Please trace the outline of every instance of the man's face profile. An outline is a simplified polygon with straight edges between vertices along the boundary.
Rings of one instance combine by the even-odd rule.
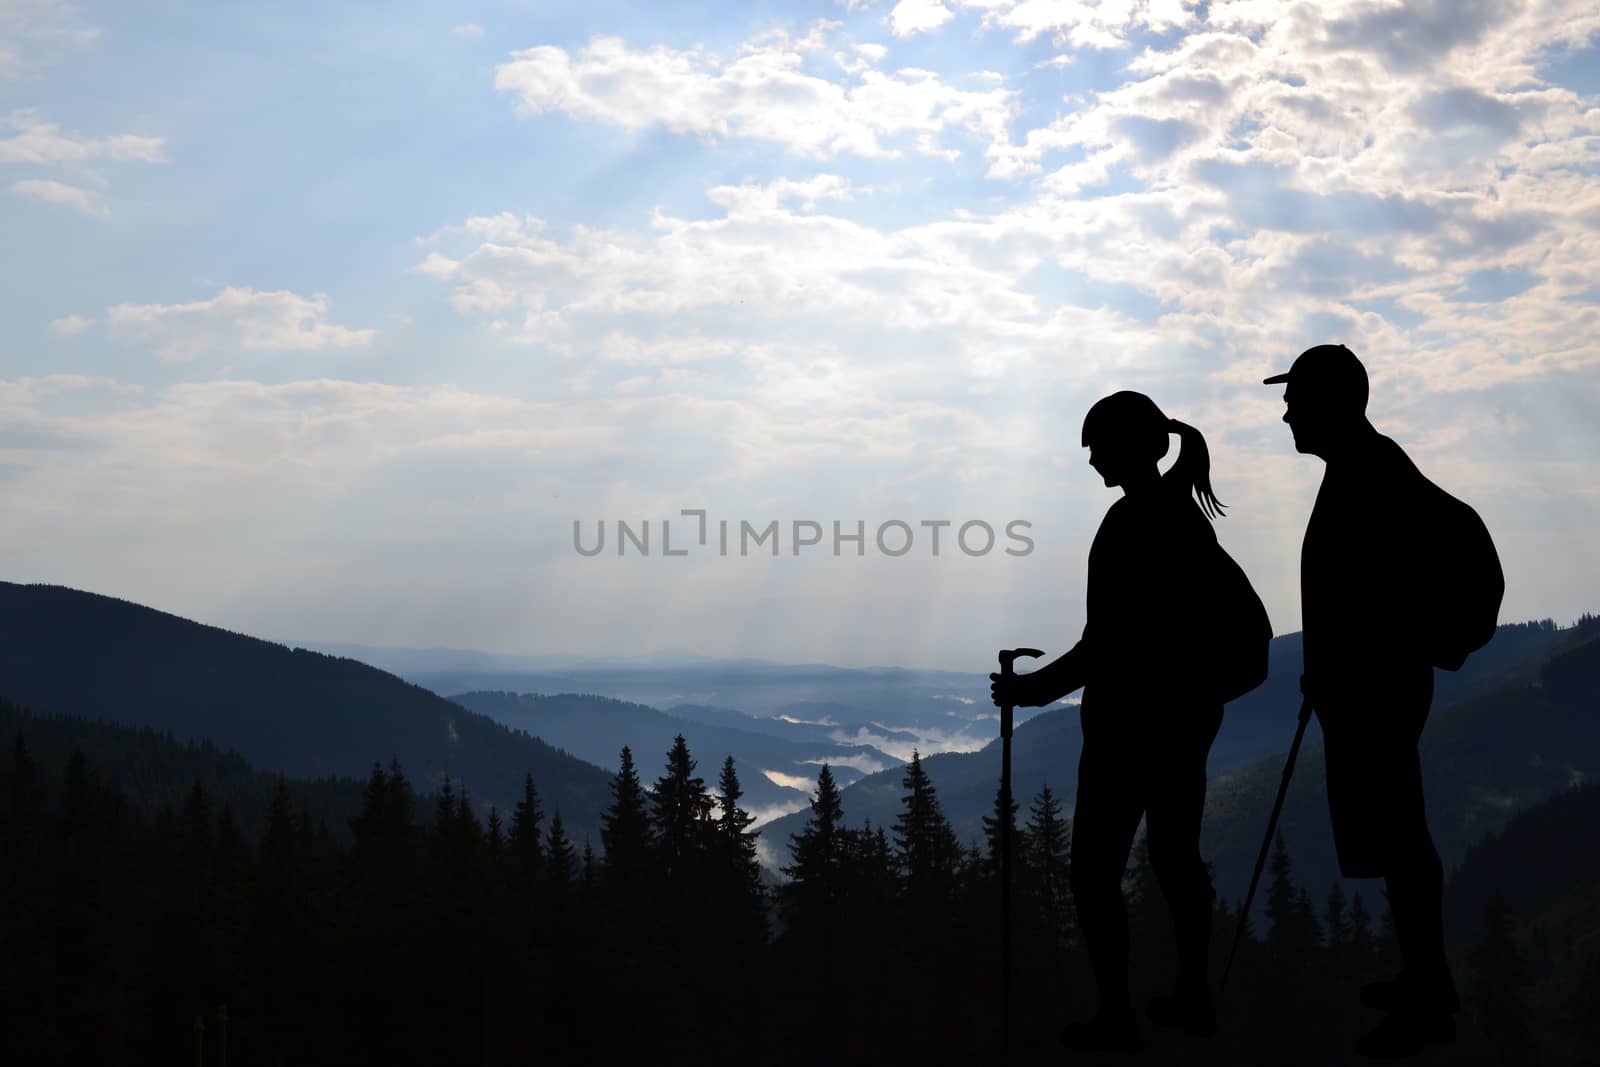
[[[1318,455],[1326,413],[1305,393],[1303,387],[1298,390],[1292,381],[1286,384],[1284,399],[1286,407],[1283,420],[1291,429],[1296,450],[1302,453]]]

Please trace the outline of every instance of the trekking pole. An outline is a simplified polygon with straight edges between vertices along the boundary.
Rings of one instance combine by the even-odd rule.
[[[1240,913],[1232,946],[1218,989],[1219,997],[1224,990],[1247,924],[1250,908],[1269,853],[1298,754],[1312,711],[1310,699],[1304,699],[1300,708],[1297,729],[1287,756],[1278,792],[1268,822],[1265,837],[1257,859],[1247,893]]]
[[[1011,976],[1010,955],[1010,887],[1011,803],[1011,741],[1013,729],[1013,705],[1007,704],[1001,707],[1001,728],[1002,748],[1000,862],[1001,875],[1002,977],[1002,1046],[1009,1050],[1009,1009]],[[1014,677],[1014,661],[1019,657],[1037,658],[1043,655],[1042,651],[1030,647],[999,651],[1002,677]]]

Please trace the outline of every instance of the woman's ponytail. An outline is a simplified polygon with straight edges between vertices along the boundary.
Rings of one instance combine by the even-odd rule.
[[[1199,430],[1176,419],[1167,419],[1167,429],[1180,438],[1180,452],[1172,467],[1164,474],[1164,479],[1182,488],[1186,495],[1191,490],[1197,498],[1202,511],[1210,518],[1222,517],[1224,507],[1214,494],[1211,484],[1209,450]]]

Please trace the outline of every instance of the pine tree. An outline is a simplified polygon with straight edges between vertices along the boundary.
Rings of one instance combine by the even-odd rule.
[[[281,776],[275,784],[265,825],[257,849],[246,954],[255,1002],[254,1014],[262,1024],[255,1033],[265,1061],[302,1062],[311,1055],[310,1038],[323,1024],[325,975],[307,973],[304,960],[325,958],[333,924],[318,882],[316,846],[309,815],[293,813],[286,782]]]
[[[1527,1000],[1528,968],[1513,940],[1510,908],[1501,894],[1493,893],[1486,904],[1480,937],[1470,956],[1472,979],[1470,1005],[1475,1024],[1482,1035],[1486,1046],[1502,1063],[1533,1064],[1538,1061],[1538,1050],[1530,1007]]]
[[[896,819],[894,829],[897,859],[901,869],[908,916],[914,924],[930,919],[947,906],[954,886],[960,855],[957,839],[943,813],[934,787],[921,764],[920,755],[915,751],[902,782],[905,793],[900,801],[904,809]]]
[[[717,801],[720,811],[715,830],[719,856],[725,870],[731,874],[736,884],[755,901],[759,902],[761,891],[761,870],[757,852],[759,834],[748,829],[756,819],[738,805],[743,793],[733,758],[730,754],[725,760],[719,778],[719,795]]]
[[[214,950],[217,981],[212,1008],[228,1005],[239,1006],[244,980],[244,952],[248,926],[251,865],[243,837],[230,805],[225,802],[218,817],[214,839],[214,874],[217,942]]]
[[[986,847],[985,858],[985,869],[989,878],[998,879],[1000,875],[1001,845],[1002,826],[1009,830],[1011,852],[1013,892],[1017,884],[1016,870],[1020,857],[1026,853],[1026,845],[1017,827],[1018,802],[1012,796],[1009,806],[1005,804],[1003,790],[997,787],[992,813],[981,818]]]
[[[1124,880],[1123,891],[1127,909],[1130,953],[1130,975],[1177,974],[1176,946],[1170,932],[1169,909],[1150,860],[1148,832],[1140,832],[1136,838]]]
[[[494,867],[498,869],[505,855],[506,841],[503,825],[496,806],[491,804],[489,810],[489,815],[485,839],[485,843],[488,856]]]
[[[217,991],[226,984],[224,919],[217,867],[217,824],[209,793],[197,778],[192,784],[173,825],[174,854],[161,893],[152,933],[156,951],[152,978],[157,994],[155,1014],[159,1026],[185,1028],[196,1018],[207,1018],[215,1008]]]
[[[1348,949],[1355,969],[1354,976],[1363,980],[1370,970],[1375,950],[1370,914],[1361,895],[1358,891],[1351,901],[1347,938]]]
[[[586,900],[592,900],[598,890],[600,873],[600,864],[592,848],[591,841],[586,837],[581,860],[581,879],[583,894]]]
[[[611,780],[613,802],[603,814],[601,835],[604,852],[604,868],[609,889],[622,901],[636,902],[643,894],[653,837],[645,795],[629,746],[622,746],[619,773]]]
[[[1332,882],[1324,910],[1324,922],[1327,944],[1331,955],[1341,957],[1348,947],[1350,935],[1350,925],[1347,915],[1346,900],[1340,883],[1337,879]]]
[[[1024,868],[1028,873],[1028,883],[1035,913],[1041,918],[1053,953],[1064,950],[1076,940],[1070,894],[1069,871],[1071,845],[1069,824],[1061,817],[1060,805],[1048,784],[1044,784],[1031,804],[1029,821],[1025,831]]]
[[[692,758],[683,735],[678,734],[667,756],[666,771],[656,783],[651,794],[659,869],[663,878],[670,883],[676,881],[686,886],[695,881],[708,838],[709,817],[712,801],[706,791],[703,779],[693,773],[696,763]]]
[[[352,999],[346,1009],[354,1032],[371,1034],[374,1057],[405,1060],[413,1034],[392,1024],[392,1018],[421,1019],[424,995],[407,975],[416,951],[412,946],[422,915],[420,833],[416,818],[416,797],[396,760],[386,772],[376,765],[364,791],[361,813],[351,821],[354,843],[345,858],[346,886],[340,910],[345,925],[342,933],[350,968],[342,983]]]
[[[482,827],[476,816],[467,787],[463,783],[457,806],[456,835],[462,842],[481,843]]]
[[[1320,1023],[1319,1006],[1324,1000],[1317,977],[1321,972],[1321,938],[1309,894],[1295,885],[1291,858],[1281,834],[1276,837],[1269,865],[1271,878],[1267,894],[1266,908],[1269,924],[1266,939],[1268,980],[1263,989],[1266,999],[1266,1014],[1281,1035],[1315,1033],[1314,1025]]]
[[[1266,911],[1269,923],[1268,945],[1276,957],[1282,958],[1285,954],[1284,947],[1290,940],[1293,927],[1295,888],[1292,878],[1292,861],[1281,833],[1276,835],[1269,863],[1269,883],[1266,904]]]
[[[559,914],[571,900],[574,884],[579,874],[578,863],[574,847],[566,831],[558,808],[551,818],[544,850],[546,861],[546,887],[552,915]]]
[[[118,1059],[113,1046],[115,1033],[104,1024],[122,995],[130,964],[133,899],[122,880],[133,873],[133,825],[121,795],[106,785],[79,748],[72,749],[57,810],[55,842],[56,882],[52,889],[53,937],[61,985],[51,992],[58,1002],[58,1046],[52,1051],[60,1062],[111,1062]],[[168,973],[188,948],[164,941],[157,950],[171,950],[158,965]],[[192,991],[194,983],[187,983],[182,992]]]
[[[1318,950],[1323,947],[1323,932],[1317,920],[1314,903],[1307,889],[1300,887],[1295,894],[1294,910],[1295,922],[1300,932],[1302,942],[1310,957],[1314,959]]]
[[[54,908],[54,859],[50,845],[47,800],[37,764],[19,731],[12,749],[10,769],[0,790],[0,961],[0,999],[10,1016],[26,1024],[0,1029],[0,1057],[15,1063],[46,1063],[52,1058],[56,1008],[57,960],[48,932]]]
[[[1324,920],[1326,943],[1327,972],[1323,984],[1328,993],[1325,1003],[1326,1023],[1330,1034],[1342,1034],[1345,1030],[1345,1005],[1351,991],[1359,988],[1362,983],[1355,973],[1356,962],[1353,953],[1350,910],[1339,879],[1334,879],[1331,884],[1324,908]]]
[[[843,813],[839,792],[829,767],[825,762],[820,769],[816,791],[810,802],[810,815],[799,833],[792,835],[789,844],[791,863],[781,869],[790,880],[781,887],[779,895],[786,924],[786,932],[795,944],[821,950],[812,957],[820,962],[825,973],[830,962],[831,942],[840,918],[839,908],[844,887],[844,872],[848,839],[843,826]]]
[[[1581,962],[1573,985],[1562,1006],[1567,1020],[1573,1031],[1574,1053],[1573,1062],[1581,1067],[1600,1067],[1600,950],[1591,950]]]
[[[953,830],[944,815],[934,787],[915,750],[902,782],[905,791],[894,827],[895,853],[901,876],[901,924],[903,981],[898,991],[900,999],[894,1010],[907,1020],[908,1025],[926,1033],[951,1011],[962,1009],[959,999],[954,997],[957,970],[965,970],[977,946],[973,924],[966,920],[972,910],[957,908],[963,852]],[[991,935],[982,944],[993,945]],[[992,921],[984,926],[992,931]]]
[[[532,773],[526,773],[522,798],[515,806],[509,832],[508,846],[520,885],[528,892],[537,883],[543,856],[543,845],[541,839],[542,808]]]
[[[455,795],[450,777],[446,775],[443,780],[442,787],[436,799],[433,832],[435,839],[441,843],[449,840],[453,835],[457,817]]]

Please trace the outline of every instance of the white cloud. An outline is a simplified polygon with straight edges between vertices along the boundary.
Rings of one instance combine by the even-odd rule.
[[[468,23],[455,26],[449,31],[451,36],[464,39],[480,39],[484,37],[486,32],[482,25],[474,23]]]
[[[109,212],[98,192],[54,180],[36,179],[15,181],[10,187],[10,193],[72,209],[91,217],[102,218],[109,216]]]
[[[72,336],[80,334],[88,330],[95,322],[95,318],[79,314],[74,314],[50,321],[48,326],[49,332],[57,336]]]
[[[774,143],[797,155],[810,158],[899,156],[907,148],[926,155],[952,155],[958,151],[944,140],[958,129],[989,143],[1004,142],[1015,108],[1014,94],[1001,87],[962,91],[927,71],[905,70],[889,73],[861,66],[844,85],[806,71],[807,56],[822,46],[825,29],[815,28],[803,39],[777,33],[744,44],[728,59],[696,49],[632,49],[619,37],[596,37],[574,53],[550,45],[515,52],[513,60],[496,68],[495,86],[516,96],[522,112],[533,115],[556,111],[629,129],[654,125],[708,139],[739,138]],[[874,54],[863,47],[855,55],[869,64]]]
[[[814,781],[806,776],[791,774],[775,770],[764,769],[760,772],[774,784],[784,788],[798,791],[803,793],[808,792],[814,788]]]
[[[615,337],[617,317],[695,316],[718,308],[750,324],[850,324],[878,330],[943,332],[930,340],[938,351],[962,351],[956,362],[980,365],[1003,351],[1011,359],[1044,354],[1067,342],[1092,352],[1103,341],[1126,353],[1159,345],[1160,340],[1113,311],[1076,306],[1061,307],[1018,284],[1051,253],[1084,266],[1118,241],[1140,206],[1082,204],[885,230],[827,213],[821,205],[856,195],[842,178],[824,174],[805,179],[712,188],[707,197],[724,209],[722,217],[680,220],[657,212],[648,238],[611,230],[576,229],[566,241],[547,232],[545,224],[508,215],[473,218],[428,240],[443,245],[416,268],[454,283],[451,299],[462,313],[496,315],[518,307],[528,319],[520,339],[577,357],[627,351],[636,363],[662,343],[596,346],[600,337]],[[737,351],[760,378],[771,375],[773,392],[820,400],[819,389],[839,398],[864,395],[857,366],[816,348],[804,376],[794,376],[792,353],[768,363],[762,343],[745,343]],[[1126,257],[1130,273],[1140,265],[1137,254]],[[1088,365],[1063,371],[1088,374]]]
[[[366,346],[376,332],[371,329],[353,329],[324,321],[328,310],[328,298],[320,293],[309,298],[287,291],[260,291],[229,286],[208,300],[172,305],[117,305],[107,310],[107,322],[113,336],[118,340],[154,344],[162,359],[177,362],[192,360],[203,354],[234,348],[260,351],[311,350]]]
[[[836,753],[824,758],[808,759],[804,763],[818,765],[826,764],[832,767],[850,767],[866,775],[874,774],[887,769],[890,765],[866,753],[856,754],[840,754]]]
[[[983,25],[1014,31],[1016,42],[1026,43],[1048,34],[1058,46],[1070,46],[1082,49],[1111,49],[1126,46],[1130,32],[1141,30],[1159,33],[1193,24],[1195,0],[993,0],[951,0],[962,8],[983,11]]]
[[[1069,631],[1060,606],[1102,498],[1080,475],[1075,423],[1098,389],[1140,387],[1207,432],[1230,519],[1218,528],[1263,580],[1276,623],[1293,625],[1294,552],[1317,471],[1275,437],[1282,403],[1258,378],[1324,334],[1348,340],[1373,368],[1378,419],[1456,485],[1592,484],[1589,468],[1501,470],[1515,442],[1537,456],[1593,453],[1592,399],[1600,332],[1593,265],[1600,256],[1600,115],[1591,99],[1540,82],[1541,54],[1593,31],[1598,14],[1582,5],[1531,0],[1521,7],[1217,2],[1203,25],[1196,7],[942,1],[952,11],[981,10],[991,33],[1062,39],[1063,61],[1166,23],[1179,31],[1109,75],[1113,83],[1043,110],[1061,119],[1014,135],[1015,97],[968,94],[970,57],[938,73],[884,69],[889,51],[826,30],[757,40],[724,54],[609,41],[520,53],[499,75],[525,109],[753,144],[697,209],[607,215],[603,226],[487,209],[425,240],[415,270],[484,331],[473,340],[563,403],[351,383],[191,385],[127,396],[92,390],[111,415],[54,418],[48,429],[85,447],[0,456],[0,476],[49,490],[8,542],[15,556],[78,568],[51,518],[104,495],[110,516],[79,559],[97,560],[118,520],[177,556],[205,559],[186,596],[241,601],[236,553],[213,547],[255,539],[264,571],[339,587],[328,629],[424,617],[381,580],[428,548],[442,563],[428,602],[502,606],[479,633],[498,634],[533,602],[638,603],[618,576],[523,569],[528,534],[582,514],[657,514],[716,493],[782,516],[811,485],[875,509],[955,500],[976,515],[990,498],[1052,517],[1015,606],[951,570],[913,580],[847,571],[790,589],[776,570],[761,572],[748,627],[727,610],[659,624],[733,646],[797,638],[819,659],[812,614],[851,604],[838,644],[850,656],[880,600],[927,627],[905,641],[913,657],[961,648],[950,619],[1002,614]],[[188,305],[128,307],[111,332],[183,360],[204,351],[364,344],[373,332],[332,325],[326,299],[239,289]],[[24,111],[0,120],[0,159],[13,165],[75,167],[163,158],[160,139],[86,136]],[[856,183],[806,164],[786,174],[780,160],[946,153],[970,135],[987,147],[995,196],[929,215],[953,191],[935,166],[927,198],[905,165],[883,180],[854,159]],[[1573,575],[1598,573],[1589,544],[1551,522],[1527,540]],[[640,643],[653,623],[605,617],[600,606],[558,630],[522,627],[529,641],[579,642],[621,624]],[[101,571],[110,587],[164,575],[156,549],[127,548]],[[275,545],[261,500],[292,500],[294,538],[327,537],[306,551]],[[1517,400],[1556,388],[1576,409],[1568,442],[1539,437],[1562,410]],[[718,599],[662,576],[653,594],[690,615]],[[32,420],[50,417],[67,388],[5,391]],[[759,614],[785,593],[796,623]],[[751,570],[694,576],[730,588]],[[519,541],[494,557],[485,529]],[[1533,589],[1533,564],[1517,563],[1516,589]],[[410,551],[354,553],[411,536]],[[502,588],[528,577],[522,606]],[[1506,523],[1537,510],[1502,507]]]
[[[993,740],[992,736],[974,736],[959,728],[953,731],[942,731],[926,725],[899,729],[893,732],[914,734],[917,740],[907,741],[888,736],[891,728],[875,723],[870,726],[859,727],[854,735],[847,735],[841,730],[832,731],[829,739],[841,744],[869,745],[897,759],[908,762],[915,752],[925,756],[949,752],[970,752],[979,751]]]
[[[900,0],[887,17],[891,30],[897,36],[906,36],[935,31],[954,18],[954,13],[938,0]]]
[[[34,75],[43,67],[60,60],[63,56],[92,44],[100,35],[100,29],[85,22],[72,4],[59,0],[3,0],[0,4],[0,81]]]
[[[86,137],[62,133],[57,126],[42,119],[36,108],[11,112],[0,120],[0,127],[16,131],[12,136],[0,137],[0,164],[27,164],[43,166],[90,162],[96,160],[160,163],[166,161],[163,152],[164,138],[124,134],[105,137]]]

